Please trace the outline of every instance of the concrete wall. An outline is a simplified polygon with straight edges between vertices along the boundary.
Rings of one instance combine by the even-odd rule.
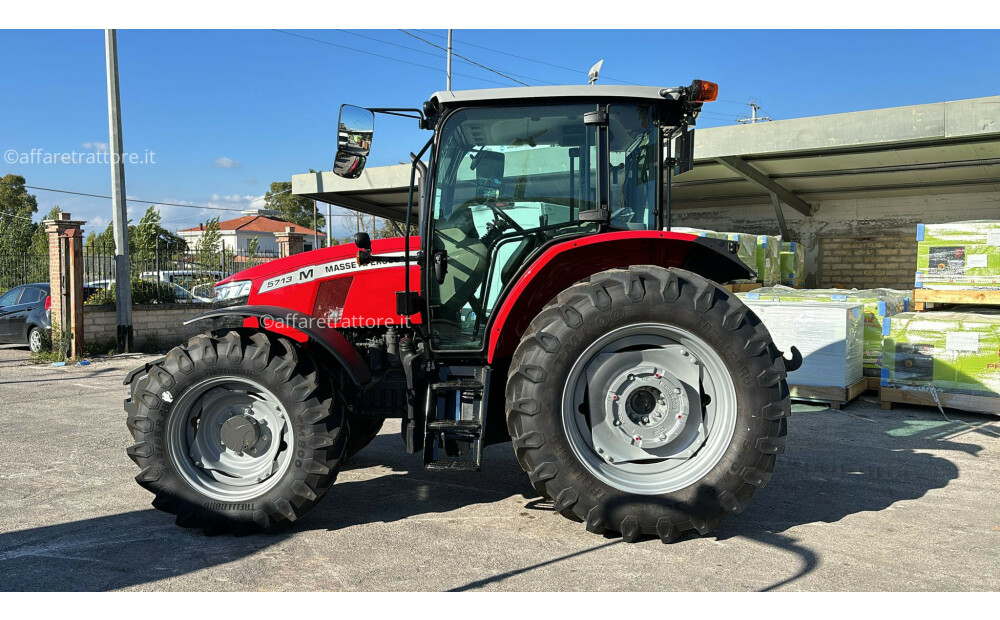
[[[149,336],[154,336],[157,343],[167,348],[181,344],[191,337],[206,330],[207,323],[197,323],[185,326],[182,322],[212,308],[211,304],[152,304],[148,305],[134,305],[132,309],[134,342],[136,348],[142,349],[147,345]],[[84,330],[85,344],[89,345],[113,343],[117,338],[116,314],[114,305],[84,306]]]
[[[877,286],[912,289],[916,247],[916,224],[985,219],[1000,220],[1000,192],[965,193],[843,200],[810,201],[819,208],[813,217],[806,217],[787,207],[783,210],[793,239],[808,245],[807,270],[814,279],[806,285],[829,286],[835,284],[847,287],[867,288]],[[778,234],[778,227],[771,204],[740,207],[677,208],[673,212],[673,225],[706,228],[721,231],[740,231],[755,234]]]

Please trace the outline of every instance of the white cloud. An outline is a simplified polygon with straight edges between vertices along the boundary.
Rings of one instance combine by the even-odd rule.
[[[107,142],[95,141],[88,141],[81,144],[82,148],[94,151],[105,152],[109,150],[109,146]]]
[[[240,167],[243,165],[241,163],[232,159],[228,157],[223,156],[218,158],[214,160],[214,166],[227,169],[235,169]]]

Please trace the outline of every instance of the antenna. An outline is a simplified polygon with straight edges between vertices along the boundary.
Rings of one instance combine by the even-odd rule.
[[[597,63],[593,65],[589,71],[589,84],[591,85],[595,84],[598,79],[599,73],[603,65],[604,59],[600,59]]]
[[[736,119],[737,122],[741,124],[753,124],[759,122],[765,122],[774,120],[767,116],[758,116],[757,113],[761,110],[761,106],[757,103],[757,99],[753,98],[748,104],[751,109],[751,116],[747,117],[745,114],[743,118]]]

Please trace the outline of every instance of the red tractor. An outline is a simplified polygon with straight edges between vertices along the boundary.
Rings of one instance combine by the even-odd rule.
[[[400,238],[371,241],[363,232],[351,243],[290,256],[230,276],[216,286],[217,309],[193,319],[226,323],[128,374],[132,397],[125,401],[138,483],[155,494],[154,507],[176,515],[177,523],[213,532],[270,529],[300,518],[329,491],[343,462],[372,442],[386,418],[399,418],[406,451],[421,454],[427,468],[479,470],[485,445],[509,441],[531,483],[560,513],[594,532],[618,532],[629,542],[650,534],[670,542],[687,530],[707,533],[728,513],[739,513],[772,475],[777,454],[783,451],[790,405],[786,374],[801,358],[785,361],[760,320],[718,282],[755,277],[729,242],[670,232],[670,179],[693,165],[693,125],[704,102],[715,100],[717,85],[697,80],[689,87],[562,86],[439,92],[419,109],[341,107],[335,174],[352,179],[361,175],[372,143],[375,113],[411,116],[434,135],[412,159],[410,196]]]

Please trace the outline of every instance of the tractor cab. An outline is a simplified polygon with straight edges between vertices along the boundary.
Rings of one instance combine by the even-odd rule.
[[[487,327],[512,286],[540,252],[558,241],[617,231],[648,231],[669,229],[669,176],[692,167],[693,125],[703,102],[715,100],[717,85],[699,80],[687,88],[588,86],[533,87],[435,93],[420,111],[342,107],[335,173],[352,179],[360,174],[368,153],[356,145],[371,145],[375,111],[396,114],[417,112],[422,126],[435,132],[424,151],[431,152],[428,168],[421,180],[423,199],[418,206],[424,299],[404,312],[425,311],[432,350],[444,353],[480,353],[486,345]],[[415,169],[424,170],[415,159]]]

